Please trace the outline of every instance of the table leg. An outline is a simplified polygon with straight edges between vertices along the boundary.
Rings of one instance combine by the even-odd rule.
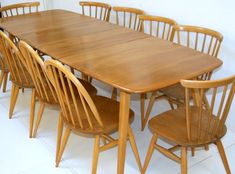
[[[129,123],[129,117],[130,99],[130,94],[122,91],[120,93],[120,101],[119,118],[119,132],[118,149],[118,156],[117,173],[119,174],[123,174],[124,172],[125,163],[126,149],[127,134]]]

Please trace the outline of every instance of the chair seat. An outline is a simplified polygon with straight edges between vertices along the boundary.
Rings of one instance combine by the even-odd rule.
[[[175,84],[175,85],[164,88],[159,91],[168,97],[174,98],[174,99],[182,101],[183,100],[184,102],[185,98],[185,89],[182,85],[178,84]]]
[[[149,121],[149,127],[152,132],[157,134],[162,137],[167,139],[179,145],[184,146],[202,146],[209,143],[212,143],[224,136],[227,130],[225,124],[221,132],[216,135],[215,135],[211,132],[215,132],[212,127],[213,127],[211,123],[211,129],[207,131],[205,127],[207,127],[208,123],[208,119],[206,118],[207,112],[203,110],[202,115],[202,124],[200,131],[198,131],[198,128],[194,125],[197,125],[198,119],[198,108],[194,107],[191,107],[190,111],[192,115],[191,120],[191,140],[188,140],[187,135],[186,122],[185,111],[185,107],[180,107],[180,108],[173,110],[168,111],[154,117]],[[212,119],[214,123],[216,119],[216,118],[213,114]],[[210,136],[206,136],[208,132],[209,131]]]
[[[85,118],[85,113],[82,107],[78,109],[80,109],[80,114],[83,119],[82,120],[84,128],[81,128],[78,122],[78,120],[75,120],[76,124],[75,125],[77,126],[73,127],[71,123],[65,121],[66,119],[63,120],[70,126],[73,131],[81,133],[90,134],[99,134],[101,133],[110,134],[114,132],[118,131],[119,125],[119,102],[103,96],[91,96],[94,102],[99,113],[101,119],[103,123],[104,127],[101,127],[97,122],[94,117],[91,117],[91,121],[94,127],[92,130],[89,125],[89,124]],[[130,124],[134,119],[134,113],[130,108],[129,120]],[[74,106],[73,108],[72,106],[73,110],[72,112],[76,112]],[[89,109],[88,111],[90,114],[92,113]]]

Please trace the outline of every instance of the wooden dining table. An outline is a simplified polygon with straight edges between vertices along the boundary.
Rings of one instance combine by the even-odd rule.
[[[116,88],[120,89],[119,131],[118,154],[118,159],[117,174],[123,174],[125,166],[126,145],[129,111],[131,96],[134,93],[145,93],[154,91],[180,82],[181,79],[190,79],[203,73],[211,71],[222,65],[222,61],[218,59],[185,47],[166,41],[155,38],[148,35],[125,28],[106,22],[64,10],[50,10],[31,14],[1,19],[0,24],[1,28],[20,39],[25,41],[33,47],[43,53],[85,74]]]

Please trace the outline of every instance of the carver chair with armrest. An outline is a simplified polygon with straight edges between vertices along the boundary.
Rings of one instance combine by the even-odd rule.
[[[217,147],[223,163],[227,174],[231,174],[223,146],[221,140],[226,133],[227,128],[225,124],[233,100],[235,89],[235,76],[223,79],[212,81],[204,81],[182,80],[181,83],[185,90],[185,106],[177,108],[178,109],[168,111],[154,117],[148,123],[150,129],[153,135],[147,154],[142,172],[142,174],[145,173],[153,152],[155,149],[171,159],[181,164],[181,174],[187,174],[187,149],[194,147],[203,147],[209,144],[215,144]],[[169,149],[168,149],[157,144],[158,137],[177,145]],[[191,103],[190,97],[190,93],[195,92],[196,90],[198,100],[196,105]],[[205,93],[209,88],[212,94],[208,96],[208,107],[205,107],[204,102]],[[174,152],[178,147],[181,151],[181,157],[177,156]]]
[[[59,104],[56,93],[54,88],[50,82],[46,74],[44,66],[44,63],[42,59],[33,48],[26,43],[27,42],[20,41],[19,44],[19,50],[21,51],[22,55],[22,62],[25,62],[26,67],[30,74],[32,78],[35,88],[32,93],[31,106],[30,110],[31,110],[30,120],[29,137],[35,137],[45,108],[45,106],[51,106],[59,110]],[[97,91],[95,87],[83,80],[79,79],[91,96],[92,95],[96,95]],[[40,105],[35,126],[34,125],[35,102],[35,101],[36,97],[37,98],[40,104]]]
[[[222,34],[216,31],[210,29],[194,26],[192,26],[174,25],[173,27],[172,34],[169,40],[175,43],[195,50],[212,56],[216,58],[217,58],[222,40],[223,40],[223,38]],[[169,102],[172,109],[174,109],[174,105],[172,104],[176,104],[178,108],[179,107],[184,105],[185,97],[184,93],[184,89],[180,84],[176,84],[174,85],[160,90],[160,91],[163,95]],[[151,111],[155,100],[157,96],[156,97],[157,92],[153,92],[146,112],[146,120],[148,120]],[[212,73],[213,72],[208,72],[194,78],[201,80],[210,80]],[[191,97],[192,99],[196,99],[192,96]],[[146,123],[144,126],[145,127]]]
[[[114,147],[118,145],[118,140],[111,137],[110,134],[118,131],[119,113],[119,104],[117,101],[101,96],[90,96],[87,91],[83,86],[72,73],[65,68],[62,64],[57,61],[50,60],[45,62],[46,71],[48,76],[56,91],[61,108],[61,113],[59,118],[58,131],[56,157],[56,166],[58,166],[60,161],[71,131],[75,132],[74,133],[90,135],[95,137],[95,140],[93,152],[92,174],[96,174],[99,153]],[[140,170],[141,170],[141,163],[138,152],[135,142],[131,127],[129,127],[128,130],[129,139],[135,156]],[[134,112],[130,110],[130,124],[134,118]],[[63,129],[63,125],[65,125],[66,129],[62,139]],[[99,143],[102,138],[104,144]],[[70,88],[66,88],[66,83],[67,85]]]

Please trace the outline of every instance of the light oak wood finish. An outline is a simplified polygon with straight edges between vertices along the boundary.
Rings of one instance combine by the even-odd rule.
[[[40,6],[40,2],[29,2],[25,3],[14,4],[6,6],[0,8],[0,13],[2,14],[2,18],[10,17],[13,16],[26,14],[36,12],[38,12],[38,7]]]
[[[97,18],[97,19],[109,22],[110,14],[111,10],[111,6],[108,4],[99,2],[85,1],[80,1],[79,3],[82,8],[82,14],[88,16]]]
[[[194,26],[190,26],[174,25],[173,28],[171,36],[170,41],[175,43],[195,50],[212,56],[217,57],[223,37],[222,34],[216,31],[210,29]],[[184,92],[184,88],[179,84],[175,84],[175,85],[164,88],[160,90],[160,91],[166,98],[170,104],[172,109],[174,109],[173,103],[177,105],[177,107],[182,106],[184,105],[185,97]],[[210,80],[212,74],[212,70],[202,74],[198,76],[197,75],[197,79],[202,80]],[[152,111],[152,108],[149,104],[148,109],[148,110]],[[145,115],[146,120],[148,120],[149,116],[150,115]],[[148,122],[146,121],[143,128],[143,130],[146,124]],[[154,101],[150,101],[150,103],[152,102]]]
[[[8,69],[6,61],[3,55],[3,44],[1,42],[0,40],[0,72],[1,70],[0,79],[0,90],[3,85],[3,92],[6,92],[7,81],[9,72],[9,69]]]
[[[181,174],[187,174],[187,148],[196,147],[203,147],[210,144],[215,144],[217,147],[224,165],[227,174],[231,173],[226,157],[223,146],[220,139],[226,134],[227,129],[225,124],[234,97],[235,89],[235,75],[224,79],[211,81],[182,80],[181,83],[184,88],[185,86],[185,107],[181,107],[177,109],[168,111],[153,117],[149,122],[149,127],[152,133],[154,134],[148,151],[142,173],[145,173],[153,151],[153,147],[168,157],[180,163],[181,165]],[[174,144],[177,144],[177,147],[181,147],[181,157],[179,157],[173,153],[171,149],[167,149],[161,146],[156,143],[157,139],[156,137],[161,137]],[[198,99],[198,105],[192,104],[190,98],[190,92],[194,91],[197,90],[199,94]],[[203,104],[205,96],[205,92],[210,89],[212,94],[208,103],[208,108]],[[218,107],[215,107],[218,100]]]
[[[173,27],[173,26],[177,24],[173,19],[171,19],[159,16],[144,15],[140,15],[139,18],[139,22],[138,31],[143,32],[152,36],[156,37],[160,39],[166,40],[170,40],[170,37],[172,33]],[[150,101],[151,102],[149,102],[147,111],[145,113],[145,104],[146,94],[141,94],[141,102],[140,106],[141,110],[141,130],[143,131],[146,125],[150,115],[151,110],[155,100],[155,93],[153,96],[153,93]]]
[[[60,63],[54,60],[50,60],[45,62],[46,71],[51,82],[54,86],[58,97],[61,108],[61,117],[59,122],[58,131],[58,141],[57,148],[56,163],[57,168],[60,161],[71,131],[77,133],[81,133],[91,135],[95,135],[95,139],[93,157],[92,173],[95,174],[96,172],[98,160],[98,156],[100,152],[105,151],[118,145],[118,140],[113,139],[110,135],[112,133],[118,131],[119,111],[119,103],[113,100],[100,96],[90,96],[86,90],[77,78]],[[127,125],[128,128],[126,133],[129,136],[124,138],[126,139],[129,138],[135,156],[137,161],[138,166],[141,171],[141,163],[134,138],[131,128]],[[132,123],[134,116],[134,112],[128,108],[127,111],[131,118],[127,117],[128,121]],[[64,123],[67,127],[65,133],[61,141],[63,125]],[[108,142],[104,145],[100,145],[100,139],[103,138]],[[69,85],[69,88],[65,87]]]
[[[144,11],[139,9],[126,7],[120,7],[116,6],[112,8],[114,9],[113,10],[116,14],[116,24],[121,26],[129,28],[134,30],[138,30],[139,20],[139,15],[143,15],[144,13]]]
[[[212,56],[217,57],[219,52],[220,46],[223,39],[223,38],[222,34],[216,31],[206,28],[199,27],[193,26],[189,26],[175,25],[173,28],[172,36],[171,37],[171,41],[177,43],[177,44],[185,46]],[[184,90],[181,85],[180,86],[179,84],[172,87],[166,88],[161,91],[162,92],[172,101],[182,105],[183,104],[185,99],[184,96]],[[202,80],[210,80],[212,73],[212,71],[205,73],[197,77],[197,79]],[[183,40],[183,34],[186,34],[185,38]]]
[[[80,1],[79,3],[82,8],[82,14],[88,16],[93,17],[100,20],[109,22],[110,17],[110,13],[112,8],[109,4],[99,2],[85,1]],[[82,78],[90,83],[92,82],[92,77],[88,77],[87,75],[83,74],[82,73]],[[73,69],[72,71],[74,71]]]
[[[33,48],[23,41],[19,41],[19,48],[23,56],[20,58],[22,58],[22,62],[25,62],[26,67],[30,74],[34,83],[36,92],[36,96],[39,101],[40,105],[35,126],[33,126],[34,122],[35,105],[35,101],[32,101],[31,109],[30,122],[29,137],[35,137],[46,105],[51,106],[57,109],[59,109],[59,104],[56,93],[54,88],[47,77],[44,66],[44,63],[42,59]],[[90,95],[96,95],[97,91],[95,87],[83,80],[79,79]],[[34,127],[34,132],[33,130]]]
[[[6,58],[7,65],[8,65],[11,77],[12,84],[12,88],[9,113],[9,118],[11,119],[13,114],[18,95],[19,89],[22,88],[26,88],[33,89],[34,87],[32,80],[29,73],[28,72],[24,66],[24,62],[22,62],[20,57],[22,56],[19,50],[6,34],[1,31],[0,32],[0,39],[2,44],[3,42],[3,54],[4,58]]]
[[[32,2],[28,3],[23,3],[10,5],[3,7],[0,8],[1,18],[7,18],[13,16],[29,13],[36,12],[38,12],[38,6],[41,4],[38,2]],[[7,81],[8,79],[9,70],[6,64],[5,58],[1,55],[1,47],[0,50],[0,68],[1,72],[0,79],[0,89],[3,84],[3,92],[6,92]],[[13,36],[10,37],[14,38]]]
[[[140,31],[155,37],[165,40],[170,40],[171,34],[172,34],[173,26],[177,24],[175,20],[169,18],[158,16],[145,15],[141,15],[140,17],[139,15],[139,24],[138,31]]]
[[[85,74],[121,90],[120,104],[125,106],[120,108],[119,121],[119,132],[121,137],[118,142],[118,174],[124,173],[125,156],[125,152],[128,123],[128,115],[125,109],[129,107],[131,93],[145,93],[157,90],[180,82],[181,79],[190,79],[199,75],[213,70],[221,65],[222,61],[208,55],[155,38],[151,38],[145,34],[114,25],[75,13],[62,10],[51,10],[28,15],[14,17],[0,21],[0,26],[20,39],[25,41],[38,50]],[[25,27],[20,27],[23,23]]]

